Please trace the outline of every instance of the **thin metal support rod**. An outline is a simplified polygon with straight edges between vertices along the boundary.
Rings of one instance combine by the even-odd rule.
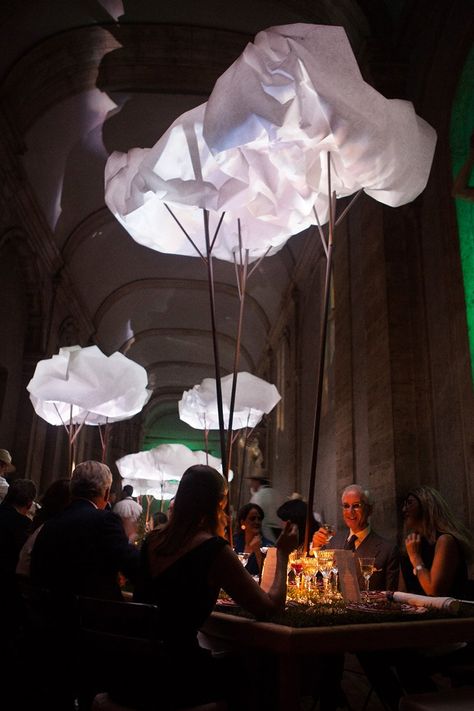
[[[247,420],[247,425],[245,428],[245,432],[244,445],[242,459],[241,470],[239,479],[239,483],[238,504],[237,510],[240,510],[242,503],[242,493],[243,481],[245,477],[245,470],[247,459],[248,442],[250,437],[255,429],[254,427],[249,430],[248,423]]]
[[[334,232],[334,221],[336,197],[331,192],[330,155],[328,153],[328,195],[330,200],[329,221],[328,251],[326,265],[321,332],[317,392],[313,432],[313,441],[309,488],[307,503],[304,549],[305,553],[309,556],[310,544],[310,534],[313,515],[313,508],[317,462],[318,456],[322,399],[324,375],[326,345],[332,269],[332,263]]]
[[[216,384],[216,391],[218,415],[221,457],[223,472],[228,472],[226,453],[225,426],[224,423],[223,406],[222,389],[221,385],[219,352],[217,340],[216,315],[215,302],[214,280],[209,228],[209,212],[204,209],[203,212],[205,237],[207,256],[208,285],[209,291],[211,321]]]
[[[357,200],[359,198],[363,191],[361,188],[353,197],[350,202],[340,215],[335,222],[335,227],[337,227],[341,222],[344,218],[348,212]]]
[[[245,299],[245,295],[247,279],[248,263],[249,252],[246,250],[243,262],[240,266],[239,283],[240,305],[234,358],[233,375],[229,413],[227,445],[227,468],[226,477],[228,480],[228,470],[230,466],[230,458],[232,443],[232,432],[233,416],[235,404],[238,370],[240,360],[241,340]],[[239,241],[240,239],[240,228],[239,230]]]
[[[319,217],[315,207],[313,205],[313,211],[316,219],[318,230],[323,248],[326,256],[327,258],[328,253],[328,249],[323,229],[320,223]]]
[[[104,432],[102,429],[102,425],[99,425],[99,434],[101,443],[102,451],[102,463],[105,463],[110,433],[110,424],[107,418],[104,427]]]
[[[215,231],[214,236],[211,243],[211,252],[213,248],[216,240],[225,215],[225,212],[223,212],[220,217],[219,220],[218,224]]]
[[[252,268],[249,272],[248,274],[248,278],[250,278],[263,260],[269,253],[273,247],[269,247],[263,255],[253,264]]]
[[[169,206],[165,203],[163,203],[165,207],[178,225],[188,240],[194,248],[199,256],[206,262],[206,258],[201,252],[196,244],[185,229],[181,222],[178,219]]]

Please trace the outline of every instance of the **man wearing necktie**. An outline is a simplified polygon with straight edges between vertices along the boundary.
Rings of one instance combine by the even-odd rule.
[[[373,508],[373,502],[368,490],[364,490],[361,486],[353,484],[345,488],[342,494],[341,501],[344,521],[348,530],[343,532],[339,532],[332,538],[328,547],[332,549],[343,549],[353,550],[357,557],[375,557],[375,571],[371,576],[369,586],[371,590],[397,590],[399,586],[399,552],[397,546],[378,535],[371,527],[370,518]],[[327,531],[321,527],[313,536],[313,548],[317,549],[324,548],[328,542]]]

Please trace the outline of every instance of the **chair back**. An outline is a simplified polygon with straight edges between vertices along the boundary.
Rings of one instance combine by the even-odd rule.
[[[107,600],[85,597],[79,597],[77,607],[80,642],[89,648],[115,656],[124,653],[138,655],[160,654],[163,644],[160,638],[160,618],[158,606],[152,604]]]
[[[77,599],[78,643],[78,678],[80,682],[78,697],[84,708],[89,708],[95,695],[100,692],[109,692],[113,690],[121,697],[125,697],[130,691],[132,680],[154,677],[161,660],[165,657],[164,646],[159,633],[159,611],[157,606],[150,604],[80,597]]]

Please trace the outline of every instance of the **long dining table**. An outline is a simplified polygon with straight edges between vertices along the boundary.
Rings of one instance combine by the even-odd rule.
[[[259,621],[227,612],[214,611],[201,629],[201,643],[214,651],[258,652],[276,655],[278,672],[275,682],[279,711],[291,711],[299,709],[300,699],[302,659],[306,656],[311,655],[384,650],[400,648],[432,646],[464,641],[474,641],[474,617],[454,617],[423,619],[421,615],[407,615],[407,619],[373,622],[368,614],[367,621],[334,626],[326,625],[307,627],[292,627],[287,625]]]

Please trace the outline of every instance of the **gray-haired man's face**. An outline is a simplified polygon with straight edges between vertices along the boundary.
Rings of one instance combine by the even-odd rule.
[[[342,501],[343,515],[346,526],[356,533],[365,529],[368,525],[371,508],[367,503],[365,503],[359,492],[350,490],[342,495]]]

